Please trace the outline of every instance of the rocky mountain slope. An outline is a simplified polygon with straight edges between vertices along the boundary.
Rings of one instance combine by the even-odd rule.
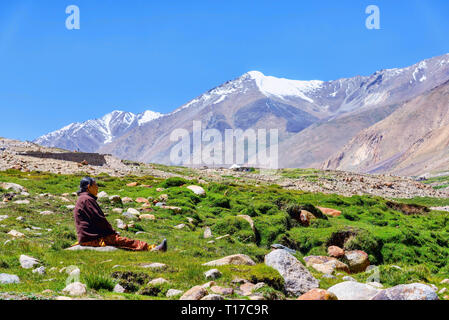
[[[62,148],[68,150],[77,150],[85,152],[95,152],[103,145],[112,141],[134,128],[142,125],[163,115],[149,110],[139,114],[134,114],[130,112],[114,111],[106,115],[99,119],[89,120],[82,123],[73,123],[61,129],[37,138],[34,142],[42,146]]]
[[[388,117],[365,130],[361,132],[355,137],[338,153],[332,157],[324,164],[323,168],[364,172],[389,172],[401,175],[423,174],[429,172],[447,170],[449,166],[449,81],[423,95],[417,97],[404,104]]]

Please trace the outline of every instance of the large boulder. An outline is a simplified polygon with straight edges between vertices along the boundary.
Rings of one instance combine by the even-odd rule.
[[[285,283],[285,289],[290,295],[299,296],[311,290],[319,287],[319,283],[317,279],[315,279],[305,266],[292,255],[286,251],[281,249],[282,250],[274,250],[265,256],[265,264],[277,270],[284,279]]]
[[[326,290],[320,289],[313,289],[298,298],[297,300],[338,300],[337,296],[334,294]]]
[[[7,274],[3,273],[0,273],[0,284],[9,284],[20,283],[20,280],[18,276],[16,275]]]
[[[249,256],[242,254],[235,254],[237,255],[233,255],[229,256],[203,264],[203,266],[213,266],[232,265],[248,265],[252,266],[256,264]]]
[[[376,294],[371,300],[439,300],[438,296],[433,289],[429,286],[424,284],[418,283],[399,285],[391,288],[385,289]]]
[[[199,300],[208,295],[208,291],[204,288],[201,286],[196,286],[190,289],[181,296],[179,300]]]
[[[370,263],[368,254],[363,251],[359,250],[356,250],[352,251],[346,251],[344,256],[342,259],[349,267],[351,273],[356,273],[365,272]]]
[[[351,281],[346,281],[333,286],[327,290],[336,295],[339,300],[369,300],[381,291],[372,286],[362,283]]]

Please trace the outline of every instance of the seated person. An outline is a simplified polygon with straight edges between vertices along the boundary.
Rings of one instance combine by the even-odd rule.
[[[160,251],[165,252],[167,249],[167,240],[165,239],[159,246],[153,245],[148,245],[145,241],[134,240],[119,236],[117,232],[112,227],[105,217],[105,216],[97,202],[98,186],[94,179],[89,177],[84,177],[80,183],[80,189],[78,192],[78,199],[74,211],[74,216],[79,245],[97,247],[111,246],[134,251]]]

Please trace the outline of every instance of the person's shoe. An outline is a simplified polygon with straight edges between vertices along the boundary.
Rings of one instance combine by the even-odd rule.
[[[166,252],[167,250],[167,241],[168,240],[164,239],[161,244],[151,250],[152,251],[157,251]]]

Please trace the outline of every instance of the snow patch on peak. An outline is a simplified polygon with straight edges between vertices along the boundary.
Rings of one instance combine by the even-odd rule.
[[[151,121],[161,117],[164,114],[161,114],[161,113],[148,110],[138,115],[138,125],[140,126]]]

